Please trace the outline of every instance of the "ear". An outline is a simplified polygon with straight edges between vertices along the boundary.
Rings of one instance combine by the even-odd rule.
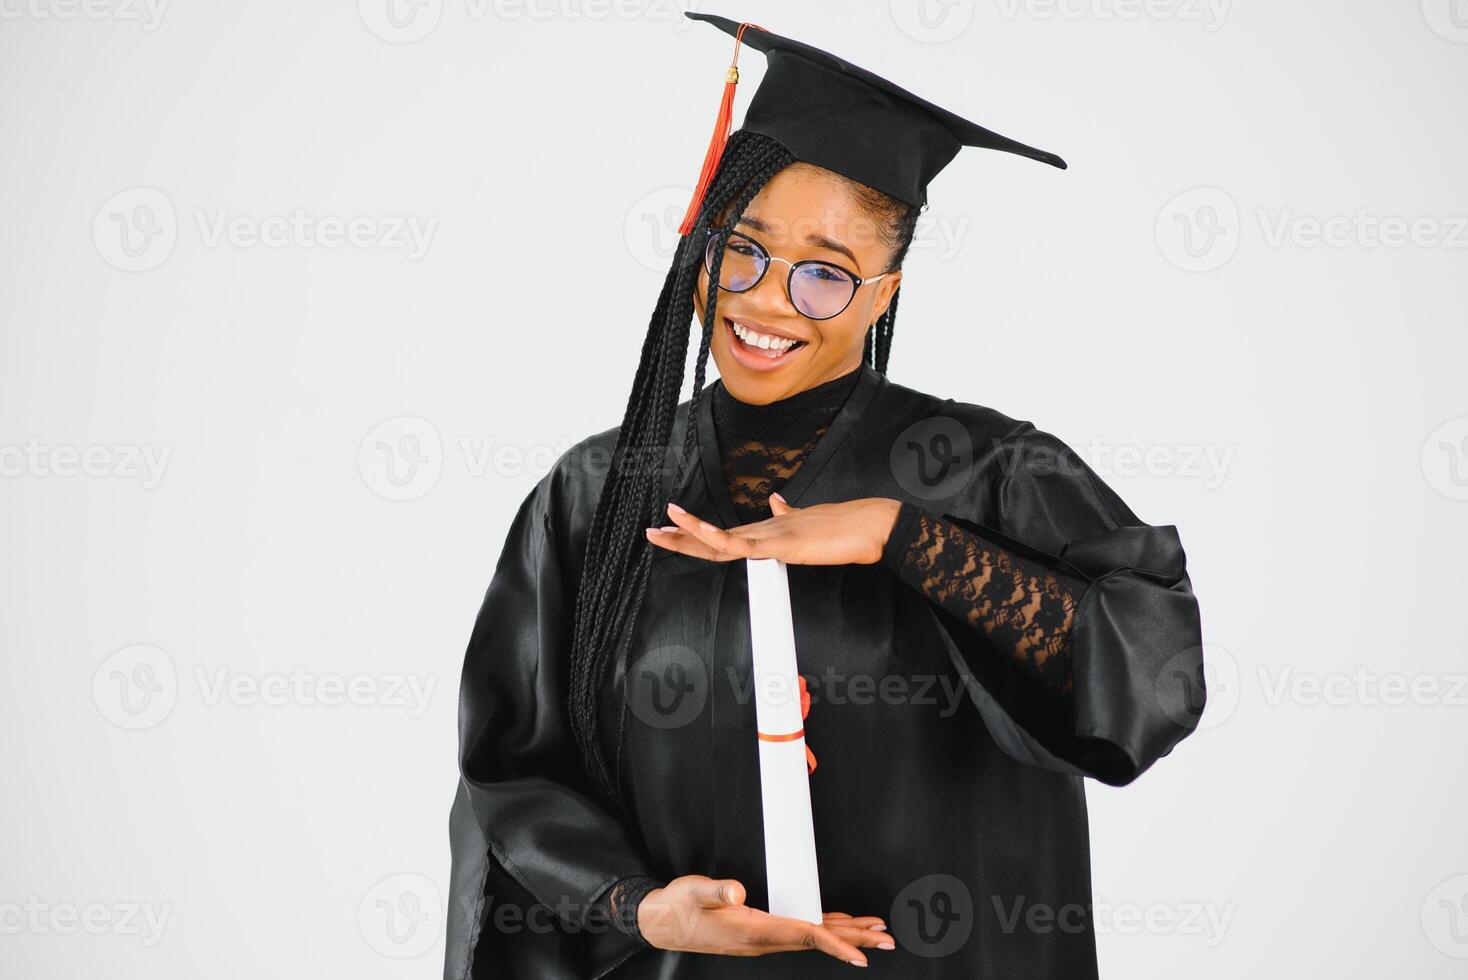
[[[877,283],[877,288],[873,307],[874,321],[885,314],[900,284],[902,273],[900,268],[887,275]]]

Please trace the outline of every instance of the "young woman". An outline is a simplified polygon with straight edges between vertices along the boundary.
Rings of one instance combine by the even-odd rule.
[[[573,446],[520,505],[473,631],[464,665],[447,977],[821,977],[868,964],[893,977],[1095,977],[1084,777],[1126,785],[1189,734],[1201,710],[1199,616],[1175,528],[1147,526],[1059,439],[987,407],[923,394],[886,378],[904,259],[930,178],[966,143],[1055,159],[973,126],[840,59],[749,25],[692,13],[767,53],[769,69],[740,129],[715,149],[653,316],[623,423]],[[744,558],[787,562],[799,664],[810,697],[805,726],[824,922],[817,924],[768,915]],[[691,399],[679,403],[690,318],[703,325]],[[720,378],[703,391],[710,354]]]

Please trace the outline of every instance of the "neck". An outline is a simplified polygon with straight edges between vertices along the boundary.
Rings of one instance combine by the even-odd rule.
[[[721,382],[713,387],[712,405],[716,422],[721,432],[729,437],[789,440],[805,440],[814,429],[829,423],[859,381],[862,364],[838,377],[765,404],[754,404],[741,401],[734,397]]]
[[[727,385],[721,382],[718,386],[726,401],[753,409],[768,408],[821,401],[821,394],[843,389],[848,385],[854,385],[863,363],[859,361],[828,379],[771,401],[762,403],[748,402],[740,399],[728,391]]]

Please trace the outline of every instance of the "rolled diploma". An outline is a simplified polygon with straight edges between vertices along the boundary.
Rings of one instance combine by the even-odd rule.
[[[756,707],[766,865],[770,914],[819,923],[823,921],[819,885],[790,596],[785,563],[776,559],[746,559],[752,647],[753,686]]]

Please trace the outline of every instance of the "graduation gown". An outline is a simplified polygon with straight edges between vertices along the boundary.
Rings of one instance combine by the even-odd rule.
[[[1086,579],[1072,626],[1073,706],[1063,713],[973,626],[946,613],[881,565],[787,566],[799,663],[812,697],[806,737],[819,760],[810,782],[823,904],[827,910],[885,917],[899,948],[867,951],[871,975],[905,978],[1084,978],[1096,976],[1084,776],[1118,787],[1134,780],[1194,729],[1203,706],[1199,615],[1175,526],[1146,526],[1071,449],[1052,436],[986,407],[939,398],[901,386],[864,364],[856,388],[781,493],[795,507],[874,496],[912,501],[998,543]],[[569,725],[564,699],[580,562],[617,428],[572,446],[524,499],[513,520],[468,643],[460,686],[460,784],[451,812],[452,863],[445,978],[849,978],[852,967],[819,952],[778,953],[752,958],[669,952],[639,945],[592,913],[608,886],[641,873],[663,880],[694,873],[743,881],[753,907],[765,904],[761,806],[744,561],[712,562],[655,548],[646,597],[625,659],[609,671],[599,727],[614,747],[624,692],[630,699],[620,771],[633,816],[623,820],[591,792]],[[711,524],[735,527],[706,392],[698,413],[699,454],[670,498]],[[673,440],[680,441],[690,402],[678,406]]]

